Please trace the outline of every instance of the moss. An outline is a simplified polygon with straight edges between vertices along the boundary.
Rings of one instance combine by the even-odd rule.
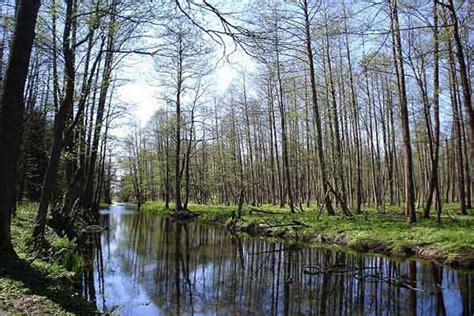
[[[32,228],[35,220],[37,205],[33,203],[20,204],[12,222],[12,241],[19,258],[5,257],[0,257],[0,314],[5,311],[9,314],[87,314],[93,312],[93,307],[84,300],[79,288],[80,276],[82,268],[81,259],[74,244],[66,239],[58,236],[48,227],[46,231],[46,238],[50,246],[49,250],[40,257],[35,253],[34,249],[30,249]]]
[[[325,240],[347,245],[356,249],[395,254],[414,254],[421,249],[430,249],[431,256],[449,263],[449,258],[474,253],[474,218],[472,214],[465,216],[454,215],[457,211],[456,205],[451,204],[446,206],[451,215],[443,215],[441,223],[437,223],[434,219],[424,219],[420,216],[416,225],[409,226],[400,208],[396,206],[389,206],[384,209],[386,213],[380,214],[374,208],[365,207],[363,215],[357,215],[350,219],[339,216],[328,216],[323,214],[318,218],[317,213],[311,208],[302,213],[291,214],[288,209],[270,205],[264,205],[258,208],[263,212],[258,212],[247,206],[243,208],[243,216],[238,224],[240,231],[244,227],[252,227],[253,232],[267,236],[282,236],[287,239],[296,238],[307,240],[314,240],[319,236],[323,236]],[[225,224],[229,223],[237,211],[237,206],[190,204],[188,209],[199,214],[198,220],[202,222]],[[158,214],[165,215],[170,213],[161,202],[149,202],[145,204],[144,210]],[[295,233],[292,227],[274,226],[296,222],[303,224]]]

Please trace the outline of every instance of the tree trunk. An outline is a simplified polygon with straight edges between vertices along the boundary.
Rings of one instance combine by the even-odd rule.
[[[248,153],[250,173],[251,193],[252,191],[251,198],[251,205],[254,206],[256,205],[255,175],[254,166],[254,158],[252,142],[250,131],[251,127],[250,126],[249,110],[248,108],[247,97],[245,77],[244,75],[243,80],[243,99],[244,111],[246,122],[246,133],[248,148]]]
[[[277,73],[279,89],[279,103],[281,129],[282,147],[282,158],[283,162],[286,181],[286,187],[287,191],[290,210],[293,214],[295,212],[294,208],[294,204],[292,188],[291,183],[291,176],[289,158],[288,145],[288,141],[286,123],[286,116],[283,95],[283,87],[280,69],[279,54],[277,50]],[[278,46],[276,49],[278,50]]]
[[[335,150],[335,155],[334,159],[335,163],[335,173],[337,177],[337,181],[335,184],[335,188],[338,193],[340,197],[340,201],[342,210],[347,210],[347,199],[345,187],[343,166],[342,159],[342,149],[339,124],[339,115],[337,107],[336,97],[336,93],[334,83],[330,50],[329,31],[326,23],[326,55],[328,66],[329,87],[331,95],[331,108],[333,121]],[[349,216],[351,214],[345,214]]]
[[[181,114],[181,95],[182,91],[183,55],[183,51],[181,35],[178,40],[179,42],[178,55],[178,70],[177,68],[178,76],[177,80],[176,105],[176,131],[175,135],[176,139],[175,154],[175,215],[182,209],[181,200],[181,147],[181,123],[182,119]]]
[[[459,65],[459,69],[463,94],[463,100],[465,111],[467,115],[467,122],[469,127],[470,135],[470,142],[471,178],[470,176],[471,181],[474,181],[474,110],[472,106],[472,98],[470,88],[470,81],[468,77],[467,69],[463,50],[463,46],[461,41],[459,29],[459,24],[456,13],[454,5],[453,0],[449,0],[448,8],[451,13],[453,28],[453,34],[454,40],[456,47],[456,54],[458,61]],[[471,183],[471,186],[474,186],[474,183]]]
[[[451,41],[448,38],[448,52],[449,74],[449,81],[453,119],[453,123],[455,139],[456,153],[457,169],[456,171],[458,183],[458,201],[460,205],[460,213],[463,215],[467,215],[466,205],[465,190],[464,179],[465,181],[464,168],[464,161],[463,154],[462,137],[461,120],[460,111],[457,99],[457,91],[456,73],[452,51]]]
[[[425,218],[430,218],[430,212],[433,196],[435,197],[435,204],[437,212],[437,219],[440,221],[441,208],[440,193],[438,181],[440,136],[439,101],[439,45],[438,22],[438,15],[436,1],[433,1],[433,35],[434,47],[433,56],[434,60],[433,71],[433,110],[434,122],[432,140],[433,144],[432,148],[431,163],[431,172],[429,184],[428,194],[423,214]]]
[[[71,41],[71,33],[73,18],[73,0],[66,0],[66,16],[64,25],[63,40],[63,51],[65,63],[65,72],[66,76],[65,93],[64,99],[62,104],[55,115],[53,130],[53,143],[51,149],[50,157],[43,182],[42,188],[42,192],[37,214],[36,221],[33,232],[33,237],[36,242],[43,243],[47,215],[49,204],[57,187],[57,174],[59,166],[60,158],[64,143],[64,132],[68,115],[72,108],[74,100],[74,84],[75,80],[74,57],[74,53]]]
[[[188,145],[186,150],[185,165],[185,198],[183,206],[183,209],[186,210],[188,209],[188,205],[190,192],[190,165],[191,153],[193,142],[194,135],[195,111],[197,101],[196,99],[192,107],[191,114],[191,118],[190,116],[191,121]]]
[[[96,167],[98,154],[98,149],[99,145],[108,93],[111,81],[111,76],[113,64],[113,53],[116,24],[116,2],[113,1],[111,10],[107,42],[107,51],[105,57],[103,72],[97,108],[97,112],[92,143],[91,152],[89,161],[84,192],[81,203],[84,210],[90,209],[94,203],[93,195],[96,171]]]
[[[321,119],[319,111],[316,87],[316,82],[312,46],[308,6],[307,0],[304,0],[303,4],[305,23],[305,33],[306,51],[308,60],[309,70],[311,89],[313,109],[313,114],[316,125],[317,133],[317,152],[322,186],[324,196],[328,191],[328,181],[324,157],[323,148],[322,134]],[[327,197],[324,202],[327,211],[329,215],[334,215],[335,213],[330,199]]]
[[[399,96],[401,122],[404,154],[404,173],[406,213],[408,217],[408,222],[411,224],[416,222],[416,216],[414,203],[415,199],[413,172],[412,150],[411,147],[410,134],[409,119],[404,69],[403,62],[403,58],[401,42],[398,15],[397,0],[390,0],[392,32],[394,57],[394,61],[396,68]]]
[[[39,0],[19,0],[17,5],[15,29],[9,54],[9,59],[3,84],[3,93],[1,98],[0,117],[0,172],[1,176],[0,183],[0,253],[14,253],[11,241],[11,216],[16,206],[17,165],[23,129],[24,102],[23,95],[27,77],[33,43],[38,12],[41,4]]]
[[[362,161],[360,145],[359,118],[359,114],[353,76],[353,70],[352,66],[350,49],[349,44],[349,38],[347,28],[347,22],[345,18],[344,22],[345,34],[346,32],[345,41],[346,51],[349,70],[349,74],[351,97],[351,104],[353,123],[354,125],[353,130],[353,134],[355,149],[355,157],[356,167],[355,165],[356,178],[355,183],[356,181],[356,213],[359,214],[361,213],[362,196]]]

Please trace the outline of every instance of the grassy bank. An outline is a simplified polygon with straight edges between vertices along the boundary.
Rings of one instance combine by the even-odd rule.
[[[413,256],[437,261],[455,266],[474,268],[474,217],[471,209],[469,216],[458,216],[455,205],[446,205],[441,224],[433,219],[429,220],[418,218],[418,224],[408,227],[405,217],[396,208],[392,208],[384,214],[380,214],[372,209],[366,209],[363,214],[350,219],[339,216],[329,216],[322,214],[318,219],[317,212],[309,210],[303,213],[292,214],[286,209],[268,205],[255,209],[245,207],[243,219],[236,221],[231,219],[237,210],[236,206],[199,205],[191,204],[188,209],[199,214],[198,220],[209,223],[226,224],[234,231],[269,237],[274,237],[289,240],[300,240],[308,242],[320,242],[343,245],[360,251],[386,254],[400,256]],[[169,214],[170,210],[165,209],[162,202],[149,202],[144,205],[144,210],[157,214]]]
[[[78,255],[74,245],[65,238],[58,237],[51,229],[47,228],[46,237],[51,246],[48,252],[39,256],[34,250],[29,247],[31,235],[37,208],[35,204],[20,204],[12,223],[12,235],[14,246],[19,258],[0,258],[0,315],[5,314],[86,314],[93,311],[92,306],[86,303],[81,294],[79,288],[81,264],[81,259]]]

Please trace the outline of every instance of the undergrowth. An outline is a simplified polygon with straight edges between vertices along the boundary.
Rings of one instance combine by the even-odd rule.
[[[18,257],[0,257],[0,313],[17,314],[87,314],[92,312],[93,308],[84,300],[80,291],[80,275],[82,267],[82,260],[73,242],[69,241],[66,237],[62,238],[56,235],[53,230],[47,227],[46,232],[46,239],[50,247],[46,252],[37,253],[36,249],[32,249],[31,235],[36,215],[37,205],[33,203],[25,203],[19,205],[12,221],[12,241]]]

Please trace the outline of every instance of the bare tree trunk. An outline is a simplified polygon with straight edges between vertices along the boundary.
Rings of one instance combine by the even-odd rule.
[[[1,97],[0,118],[0,200],[0,253],[15,253],[11,241],[11,216],[16,206],[17,163],[19,156],[23,127],[24,102],[23,95],[29,67],[31,53],[33,45],[38,12],[41,4],[39,0],[19,0],[15,16],[16,23],[3,84],[3,92]]]
[[[245,75],[243,78],[243,99],[244,111],[246,122],[246,133],[248,148],[248,154],[250,173],[251,193],[252,191],[251,198],[251,205],[254,206],[256,205],[255,178],[254,157],[252,141],[250,131],[250,122],[248,105],[246,88]]]
[[[354,125],[353,130],[353,135],[355,147],[356,154],[355,155],[356,167],[355,165],[356,177],[356,189],[356,213],[359,214],[361,213],[362,196],[362,163],[360,139],[359,114],[354,82],[353,75],[353,70],[352,66],[350,49],[349,44],[349,39],[347,27],[347,22],[344,18],[345,37],[345,41],[346,51],[349,69],[349,74],[351,97],[352,116]]]
[[[312,149],[310,138],[311,131],[310,124],[310,114],[308,94],[307,76],[305,73],[305,103],[304,107],[305,109],[305,123],[306,145],[306,201],[306,205],[308,208],[310,207],[312,191],[311,188],[312,183],[311,170],[311,155]]]
[[[294,213],[294,204],[292,188],[291,183],[291,176],[289,159],[288,142],[286,122],[286,117],[283,94],[283,87],[281,75],[280,71],[280,67],[278,47],[276,47],[277,51],[277,75],[279,90],[279,104],[281,128],[282,140],[282,158],[283,162],[286,181],[286,186],[288,197],[289,204],[291,212]]]
[[[269,105],[268,118],[269,122],[270,138],[270,142],[269,146],[270,152],[270,194],[271,198],[269,199],[274,206],[276,203],[276,190],[275,167],[275,159],[274,148],[273,143],[274,145],[273,128],[273,115],[272,111],[273,105],[273,100],[271,83],[269,81],[267,84],[268,95],[269,101],[268,100]]]
[[[113,62],[113,54],[116,24],[116,7],[117,5],[116,0],[113,0],[110,17],[109,26],[107,37],[107,51],[105,57],[103,72],[102,77],[97,108],[96,123],[94,128],[94,132],[91,151],[88,168],[86,176],[86,182],[83,196],[81,204],[85,210],[90,209],[93,203],[93,194],[96,175],[96,168],[98,152],[98,148],[101,134],[108,93],[111,81],[111,77]]]
[[[326,26],[326,55],[328,66],[329,87],[332,101],[331,104],[332,105],[331,110],[332,111],[335,142],[335,173],[337,176],[337,181],[335,184],[335,189],[340,192],[340,201],[342,209],[345,210],[347,209],[347,199],[345,187],[343,167],[342,160],[342,149],[339,125],[339,116],[336,99],[336,94],[334,84],[332,66],[330,52],[330,46],[328,30],[327,23]]]
[[[193,143],[194,134],[195,112],[195,107],[197,100],[196,103],[195,101],[191,110],[191,117],[190,115],[191,123],[190,128],[188,145],[186,150],[185,165],[185,198],[183,206],[183,210],[187,210],[188,206],[190,191],[190,167],[191,151]]]
[[[109,155],[107,165],[107,174],[105,182],[104,193],[104,202],[108,204],[112,203],[111,187],[112,177],[112,152],[109,147]]]
[[[271,127],[271,133],[273,133],[274,146],[276,166],[278,179],[278,188],[280,203],[280,207],[284,207],[284,196],[283,189],[282,172],[281,170],[279,154],[277,137],[276,122],[274,106],[273,100],[274,101],[272,90],[272,87],[269,87],[270,101],[270,105]]]
[[[472,208],[471,184],[470,167],[471,163],[469,158],[468,143],[468,138],[466,130],[466,124],[461,124],[462,138],[463,148],[464,162],[465,160],[464,167],[465,180],[466,204],[466,208],[468,209]],[[461,122],[465,122],[464,117],[464,113],[460,108],[460,118]],[[460,100],[458,103],[461,104]]]
[[[169,181],[170,175],[170,169],[169,148],[169,137],[170,136],[166,135],[165,140],[165,161],[166,159],[165,166],[165,208],[169,210],[170,192],[170,185]]]
[[[177,86],[176,99],[176,126],[175,135],[176,139],[175,154],[175,214],[182,210],[181,199],[181,134],[181,126],[182,122],[181,111],[181,96],[182,90],[183,60],[183,54],[182,39],[180,34],[179,36],[178,41],[178,70]]]
[[[43,182],[41,198],[36,218],[36,221],[33,232],[33,236],[36,241],[40,243],[44,240],[44,235],[48,209],[49,205],[57,186],[57,174],[59,166],[60,158],[64,143],[64,133],[67,119],[73,105],[74,99],[74,84],[75,80],[74,57],[74,53],[71,41],[71,33],[73,17],[73,0],[66,0],[66,19],[64,24],[63,41],[63,51],[65,63],[66,82],[64,99],[55,116],[53,131],[53,143],[51,149],[50,157]]]
[[[457,168],[458,192],[458,196],[460,207],[460,213],[463,215],[467,215],[466,205],[465,190],[464,179],[465,181],[464,168],[464,161],[463,154],[462,137],[461,120],[460,111],[457,98],[457,91],[456,73],[452,51],[451,41],[448,38],[448,52],[449,74],[449,80],[451,100],[452,109],[453,117],[453,123],[455,139]]]
[[[238,196],[237,204],[238,206],[237,215],[236,213],[237,218],[241,218],[243,214],[242,213],[243,206],[245,194],[244,178],[243,167],[243,163],[241,145],[241,139],[236,123],[236,119],[235,114],[233,106],[231,112],[232,135],[233,151],[234,157],[238,166],[239,179]]]
[[[222,152],[222,148],[223,144],[221,143],[220,128],[218,120],[217,104],[216,100],[214,105],[215,105],[214,109],[215,113],[215,128],[217,147],[217,151],[218,159],[217,163],[218,165],[218,169],[221,175],[221,193],[223,197],[223,201],[227,206],[230,202],[229,200],[227,187],[226,180],[226,167],[224,163],[223,153]]]
[[[414,203],[415,199],[413,172],[412,149],[411,150],[410,132],[408,110],[403,59],[402,49],[400,35],[400,30],[398,16],[397,0],[390,0],[392,32],[394,57],[394,62],[396,66],[397,79],[398,83],[399,95],[400,111],[402,132],[404,153],[404,171],[406,214],[408,217],[408,222],[411,224],[416,222],[416,216]]]
[[[307,0],[303,0],[303,6],[305,22],[306,50],[308,61],[311,87],[313,110],[314,119],[316,124],[317,140],[317,150],[321,181],[324,196],[328,191],[328,180],[327,176],[323,150],[322,134],[321,119],[318,104],[316,86],[316,82],[311,37],[310,24]],[[334,215],[335,213],[330,199],[327,197],[324,202],[327,211],[329,215]]]
[[[459,24],[456,13],[454,5],[453,0],[449,0],[449,4],[447,6],[451,14],[451,18],[453,26],[453,34],[454,40],[456,47],[456,54],[458,61],[462,88],[463,94],[463,100],[465,111],[467,115],[467,122],[469,127],[470,137],[470,143],[471,177],[471,181],[474,181],[474,110],[472,106],[472,98],[470,86],[470,81],[468,77],[467,69],[463,50],[463,46],[461,41],[459,29]],[[471,183],[471,186],[474,186],[474,183]]]
[[[427,198],[423,214],[425,218],[430,218],[430,212],[433,196],[435,197],[435,204],[437,212],[437,220],[440,221],[441,210],[440,191],[438,182],[439,164],[440,131],[439,106],[439,45],[438,22],[438,14],[435,0],[433,2],[433,35],[434,47],[433,56],[434,60],[433,71],[433,110],[434,122],[432,139],[433,145],[431,146],[432,150],[431,154],[431,173]]]

